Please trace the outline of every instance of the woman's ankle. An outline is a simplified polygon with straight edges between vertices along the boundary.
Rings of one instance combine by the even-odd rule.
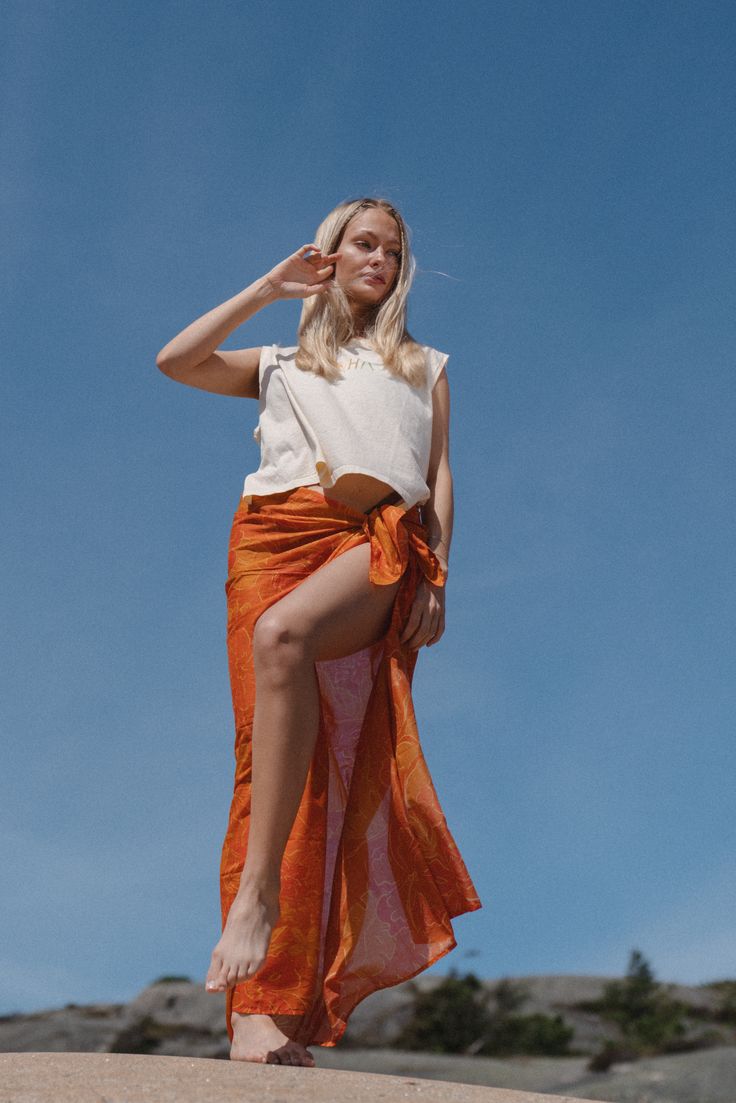
[[[280,893],[280,879],[259,875],[242,874],[238,890],[236,895],[236,899],[251,901],[257,899],[271,905],[278,904]]]

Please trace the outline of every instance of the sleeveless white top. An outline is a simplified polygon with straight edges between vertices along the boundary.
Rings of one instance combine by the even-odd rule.
[[[329,490],[346,472],[363,473],[387,483],[398,492],[406,509],[429,498],[430,491],[427,484],[432,432],[432,391],[449,355],[423,345],[427,363],[425,382],[415,387],[388,371],[371,344],[357,339],[340,349],[338,359],[343,376],[333,382],[295,365],[296,346],[263,346],[259,366],[259,420],[252,437],[261,444],[261,467],[246,476],[242,496],[249,502],[253,495],[267,495],[314,482]]]

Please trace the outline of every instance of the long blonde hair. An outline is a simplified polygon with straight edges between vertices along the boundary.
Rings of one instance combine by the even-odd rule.
[[[330,212],[319,226],[313,240],[325,254],[336,252],[348,223],[362,208],[381,208],[394,218],[399,231],[401,245],[399,267],[392,289],[369,315],[365,335],[372,343],[387,369],[413,386],[419,386],[425,381],[427,369],[423,350],[409,333],[406,324],[407,299],[415,271],[415,261],[410,249],[409,230],[400,213],[387,199],[367,197],[342,202]],[[304,298],[298,330],[299,346],[295,359],[296,367],[335,380],[343,374],[338,361],[338,350],[354,337],[354,324],[348,299],[344,291],[333,281],[329,291]]]

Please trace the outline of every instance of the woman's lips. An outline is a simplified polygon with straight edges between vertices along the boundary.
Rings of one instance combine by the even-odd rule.
[[[386,281],[381,277],[376,275],[370,274],[365,274],[364,279],[383,284]]]

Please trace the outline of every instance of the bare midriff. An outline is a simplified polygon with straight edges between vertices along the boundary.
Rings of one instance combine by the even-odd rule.
[[[351,472],[340,477],[333,487],[324,488],[317,482],[305,485],[331,499],[336,500],[362,513],[368,513],[385,498],[397,503],[401,501],[401,497],[391,485],[371,476],[360,473]]]

